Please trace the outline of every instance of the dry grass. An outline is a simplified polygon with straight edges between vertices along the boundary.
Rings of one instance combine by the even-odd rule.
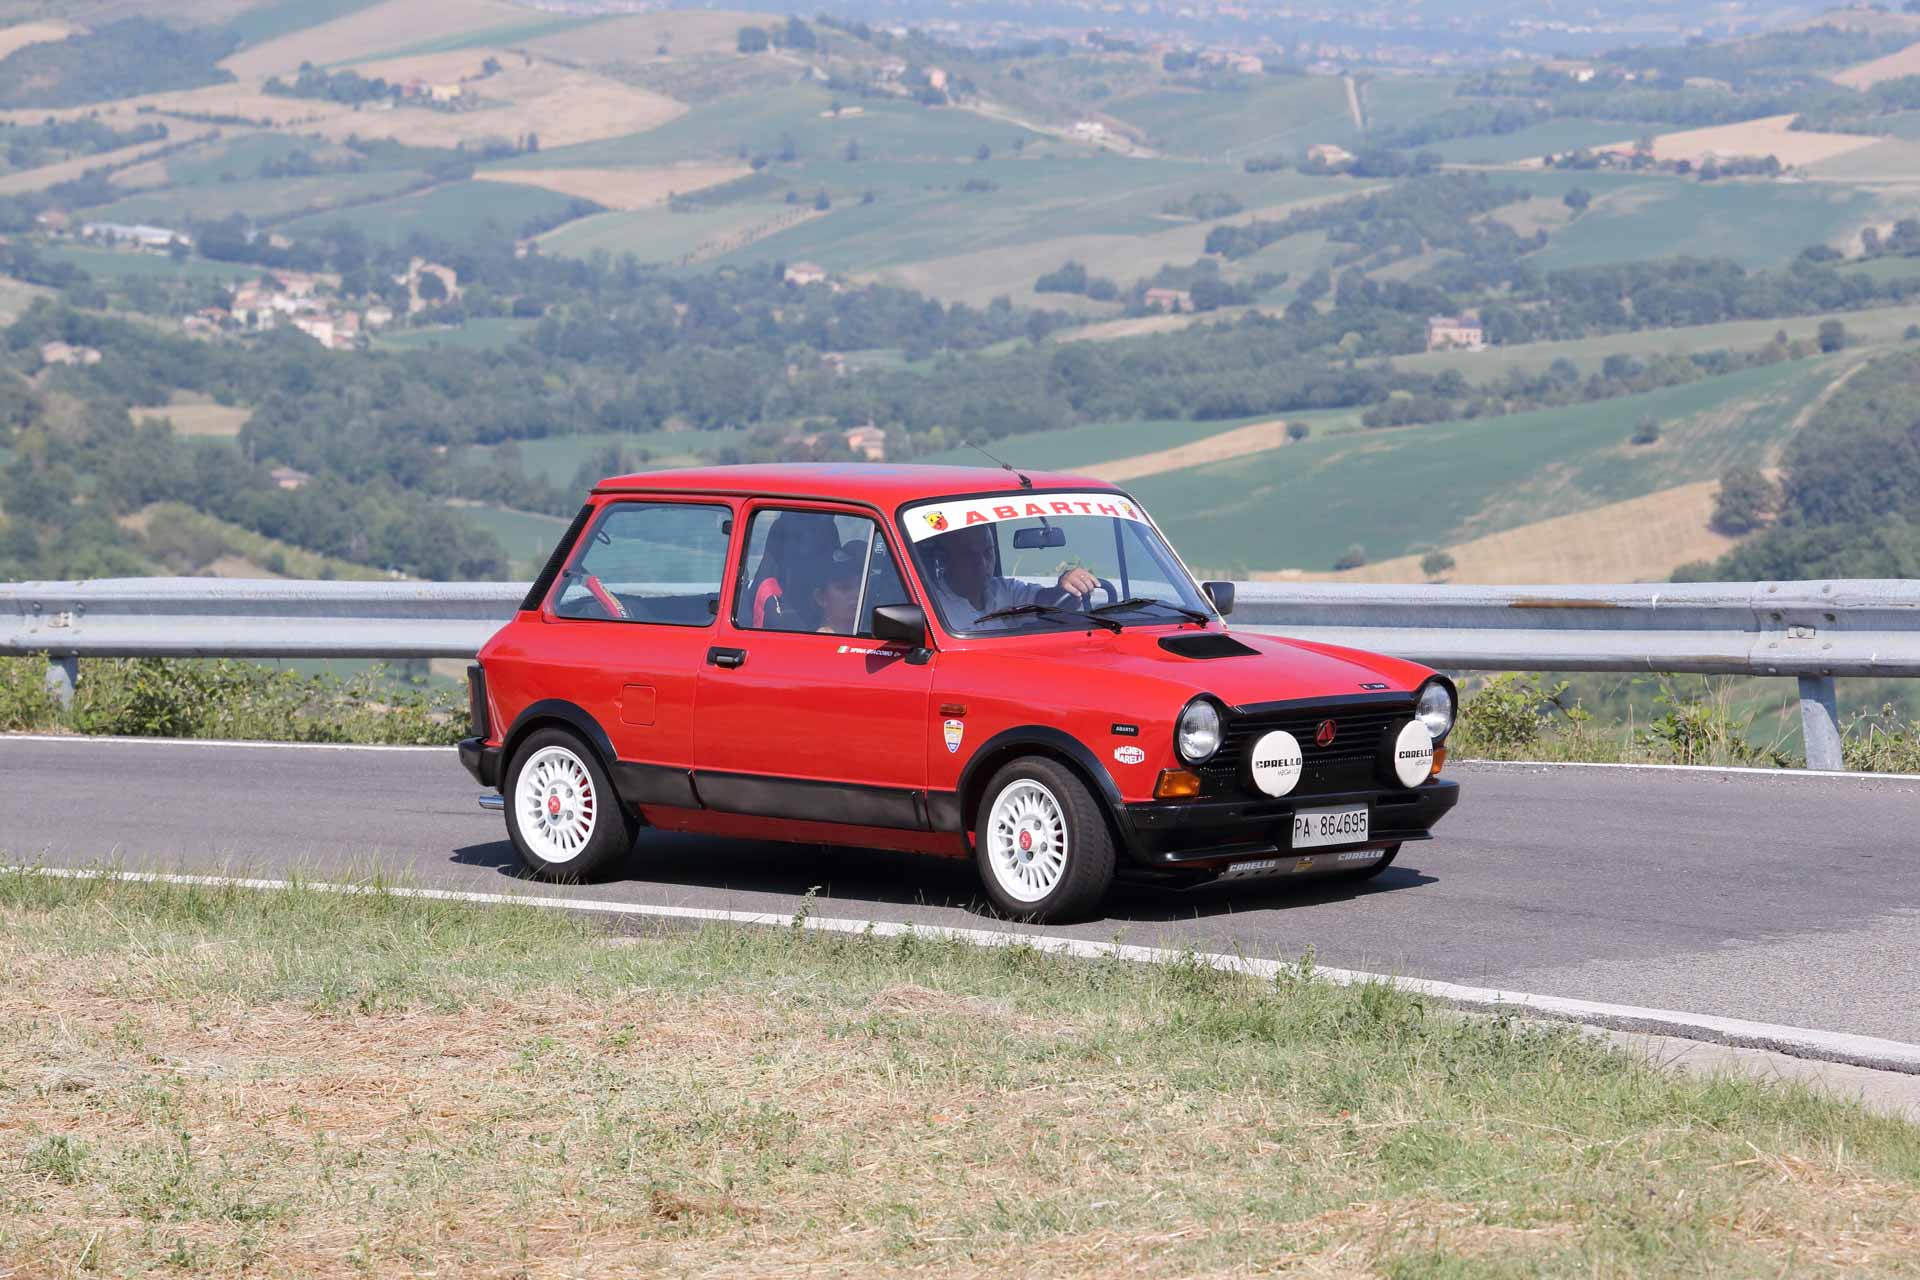
[[[401,901],[55,882],[0,876],[0,1203],[0,1274],[144,1274],[159,1268],[262,1276],[683,1274],[972,1276],[1920,1274],[1920,1130],[1788,1087],[1676,1078],[1575,1036],[1444,1017],[1383,988],[1333,989],[1301,972],[1273,986],[1192,969],[1076,963],[920,941],[707,932],[608,946],[577,923],[529,912]]]
[[[263,78],[268,74],[295,71],[303,60],[322,66],[362,59],[462,33],[478,33],[490,28],[523,25],[538,14],[502,0],[389,0],[323,24],[295,32],[235,54],[222,64],[242,80]]]
[[[82,30],[64,21],[53,20],[49,21],[30,21],[0,28],[0,60],[21,49],[33,44],[64,40]]]
[[[170,421],[176,433],[183,436],[229,438],[236,437],[254,410],[243,406],[221,405],[203,396],[176,392],[172,402],[163,407],[136,411],[136,417],[161,417]]]
[[[1737,541],[1707,528],[1719,482],[1706,480],[1572,514],[1531,523],[1445,548],[1457,565],[1443,576],[1450,582],[1488,584],[1601,583],[1664,580],[1678,565],[1724,555]],[[1407,555],[1337,573],[1254,574],[1257,579],[1397,583],[1428,581],[1420,566],[1421,555]]]
[[[686,165],[628,169],[527,169],[479,171],[475,176],[479,179],[540,187],[568,195],[588,198],[612,210],[636,210],[665,204],[669,198],[727,182],[751,172],[747,166]]]
[[[1791,113],[1732,124],[1663,134],[1654,138],[1654,157],[1663,163],[1684,159],[1698,164],[1709,158],[1775,156],[1783,166],[1809,165],[1873,145],[1881,139],[1864,135],[1791,131],[1788,126],[1796,116]],[[1602,149],[1624,153],[1630,152],[1635,144],[1631,140]]]
[[[1114,483],[1268,451],[1287,445],[1285,420],[1276,419],[1233,429],[1184,445],[1080,468],[1081,473]]]
[[[1831,79],[1842,85],[1863,91],[1880,81],[1920,74],[1920,43],[1916,43],[1893,53],[1836,73]]]

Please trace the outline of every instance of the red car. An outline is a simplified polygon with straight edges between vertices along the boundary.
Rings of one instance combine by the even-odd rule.
[[[1439,777],[1457,701],[1451,681],[1418,664],[1330,646],[1228,631],[1232,584],[1196,584],[1139,503],[1113,485],[1075,476],[960,467],[812,464],[704,468],[610,478],[594,490],[520,606],[469,669],[474,733],[458,750],[475,779],[502,794],[509,836],[530,873],[545,879],[584,880],[607,873],[629,854],[639,828],[897,850],[973,859],[992,904],[1016,918],[1057,921],[1095,913],[1116,876],[1173,886],[1252,876],[1373,876],[1457,802],[1457,784]]]

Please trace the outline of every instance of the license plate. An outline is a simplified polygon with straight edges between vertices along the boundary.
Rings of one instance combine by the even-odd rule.
[[[1356,843],[1369,839],[1369,807],[1362,805],[1297,810],[1292,819],[1292,849],[1298,849]]]

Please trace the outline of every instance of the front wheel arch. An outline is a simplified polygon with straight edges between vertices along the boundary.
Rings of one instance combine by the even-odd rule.
[[[1031,725],[1008,729],[988,740],[972,755],[963,771],[957,791],[963,837],[972,832],[987,785],[1003,766],[1023,756],[1037,756],[1055,761],[1079,776],[1098,801],[1116,848],[1132,853],[1132,844],[1127,838],[1128,828],[1120,819],[1124,803],[1110,774],[1087,747],[1076,738],[1050,726]]]

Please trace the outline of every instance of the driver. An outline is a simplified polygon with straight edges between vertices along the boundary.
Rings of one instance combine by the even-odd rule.
[[[969,630],[982,614],[1029,603],[1054,603],[1059,598],[1055,590],[994,574],[995,540],[990,526],[978,525],[941,534],[928,541],[934,572],[931,586],[949,626],[957,630]],[[1059,574],[1056,591],[1079,597],[1081,605],[1098,584],[1098,578],[1084,567],[1070,567]]]

